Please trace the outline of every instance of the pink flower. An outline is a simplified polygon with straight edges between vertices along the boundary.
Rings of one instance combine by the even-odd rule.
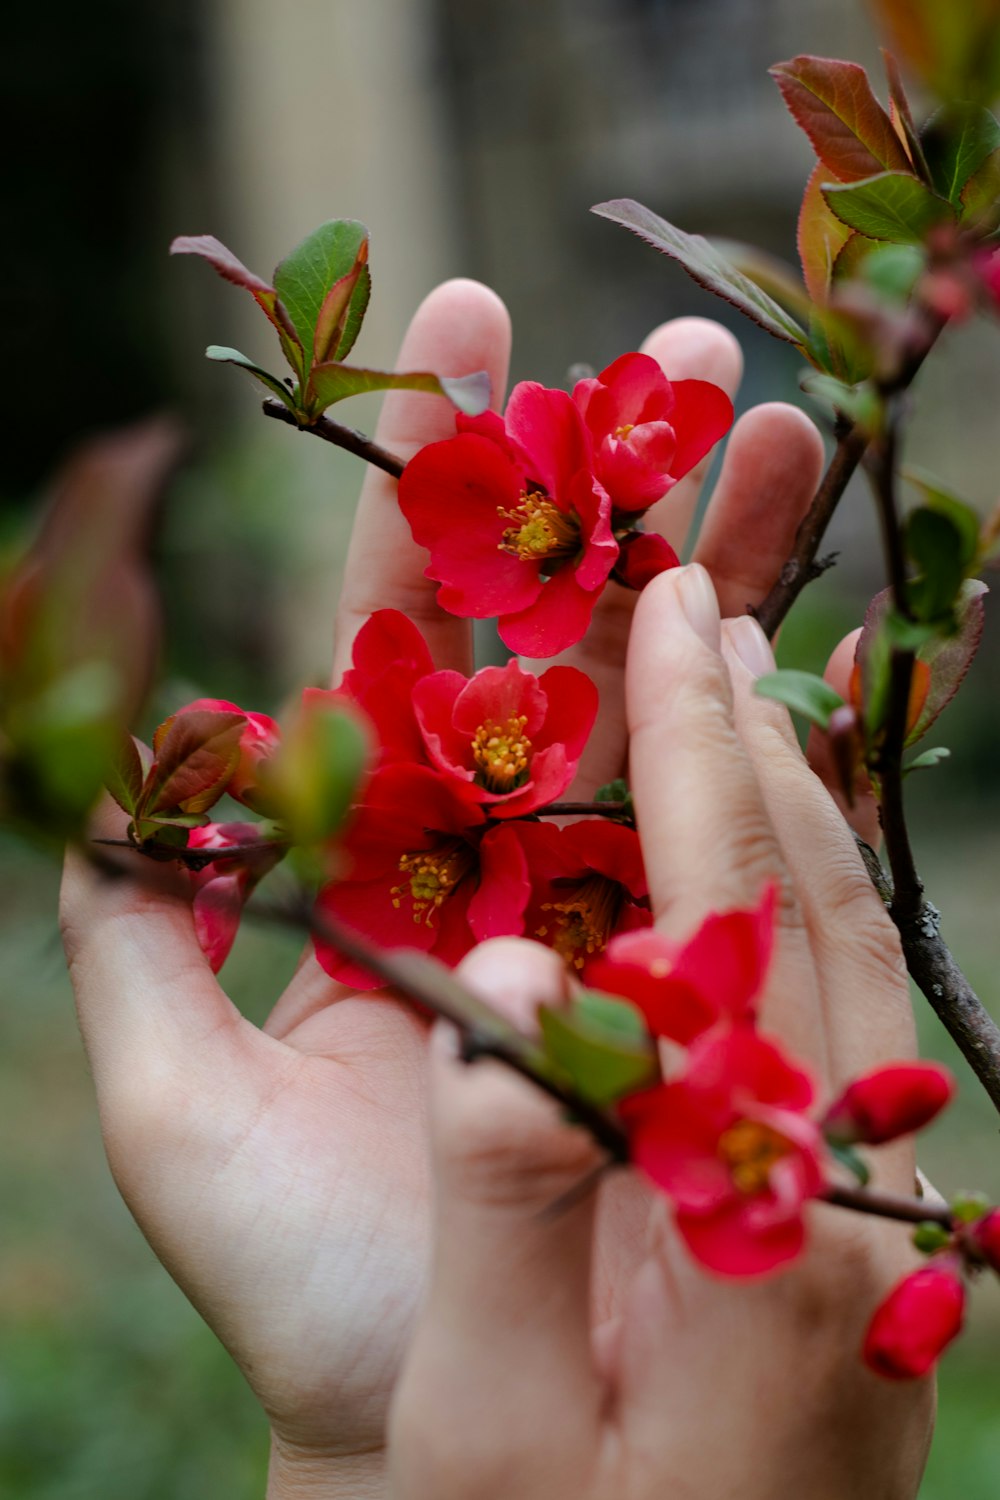
[[[879,1144],[922,1129],[950,1102],[955,1090],[955,1080],[950,1072],[937,1063],[891,1063],[852,1082],[829,1108],[823,1124],[825,1137],[839,1144]]]
[[[690,939],[683,945],[674,944],[653,929],[613,938],[603,958],[597,959],[588,973],[588,983],[596,989],[632,1000],[642,1011],[652,1032],[686,1045],[721,1020],[738,1021],[751,1019],[769,967],[773,946],[777,888],[769,884],[756,908],[709,915]]]
[[[407,464],[399,485],[399,503],[416,541],[431,552],[427,576],[439,581],[438,603],[453,614],[476,618],[498,617],[499,635],[512,650],[531,657],[553,656],[582,638],[619,553],[611,528],[611,502],[593,474],[591,446],[578,409],[569,394],[526,381],[513,389],[503,421],[492,413],[476,418],[457,417],[458,436],[423,448]]]
[[[154,739],[154,750],[158,753],[159,745],[176,718],[189,712],[201,710],[242,714],[246,720],[246,726],[241,735],[239,759],[225,790],[237,800],[256,810],[257,784],[261,763],[273,754],[280,744],[281,736],[280,729],[275,720],[266,714],[246,711],[228,700],[200,697],[180,709],[160,726]]]
[[[773,1044],[759,1037],[748,1022],[723,1030],[714,1030],[693,1045],[682,1077],[621,1101],[618,1109],[629,1136],[632,1160],[673,1199],[677,1227],[696,1260],[718,1274],[739,1277],[759,1276],[798,1256],[804,1245],[803,1204],[821,1190],[821,1135],[804,1113],[813,1099],[812,1081]]]
[[[570,783],[597,713],[597,690],[588,677],[574,668],[555,666],[538,678],[523,671],[514,659],[504,667],[483,667],[470,681],[457,672],[444,671],[424,676],[413,687],[413,703],[428,758],[439,770],[463,783],[470,797],[487,806],[491,817],[523,816],[558,798]]]
[[[894,1379],[919,1378],[929,1373],[946,1347],[961,1331],[964,1316],[965,1290],[959,1262],[949,1254],[943,1254],[909,1275],[896,1285],[875,1312],[864,1341],[863,1356],[867,1365],[878,1374]]]
[[[417,626],[398,610],[383,609],[372,613],[354,640],[351,668],[346,671],[336,692],[348,697],[364,711],[374,726],[380,749],[380,764],[399,761],[421,761],[424,757],[423,741],[413,708],[412,697],[416,683],[434,672],[434,664],[425,641]]]
[[[463,795],[455,782],[427,767],[396,763],[376,772],[339,848],[347,862],[346,878],[323,887],[316,904],[319,914],[328,913],[384,947],[420,949],[453,966],[476,942],[495,936],[520,933],[530,888],[524,855],[512,825],[488,826],[483,809]],[[315,944],[318,961],[332,977],[359,988],[375,988],[381,981],[340,954],[331,944],[317,937]]]
[[[630,827],[591,817],[561,828],[545,823],[517,824],[517,836],[523,849],[531,880],[531,895],[525,916],[524,934],[554,948],[573,971],[582,972],[589,985],[590,966],[614,934],[648,925],[652,919],[638,834]]]
[[[242,909],[257,883],[282,857],[283,851],[279,846],[243,853],[242,845],[258,845],[261,839],[261,826],[247,821],[208,825],[189,830],[187,846],[188,850],[215,849],[229,852],[230,857],[213,860],[199,870],[189,870],[188,875],[193,891],[192,909],[197,939],[213,971],[217,973],[222,967],[231,950],[239,925]]]
[[[733,419],[733,406],[727,395],[716,385],[698,380],[669,381],[654,358],[641,353],[627,353],[616,360],[596,377],[578,382],[572,396],[584,417],[594,445],[596,475],[609,494],[615,512],[643,511],[662,497],[683,476],[689,472],[729,430]]]

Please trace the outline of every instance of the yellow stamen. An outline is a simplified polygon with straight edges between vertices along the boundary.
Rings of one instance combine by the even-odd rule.
[[[718,1146],[719,1154],[729,1167],[733,1183],[738,1191],[749,1196],[767,1189],[771,1168],[792,1150],[791,1143],[769,1125],[743,1118],[721,1134]]]
[[[540,491],[522,492],[517,505],[509,509],[498,507],[498,514],[514,523],[503,532],[497,548],[522,560],[539,561],[550,558],[573,556],[579,549],[580,541],[578,526],[571,516],[564,513]]]
[[[488,719],[477,728],[472,743],[473,758],[478,768],[476,779],[481,786],[494,793],[507,793],[521,784],[527,777],[532,747],[531,742],[523,733],[528,717],[520,715],[510,717],[502,723]]]
[[[629,436],[634,429],[635,424],[625,424],[614,429],[613,438],[620,440],[627,440]]]
[[[400,858],[398,868],[409,880],[391,888],[392,906],[399,908],[404,897],[408,894],[413,906],[413,922],[430,925],[438,910],[471,868],[474,862],[474,853],[468,845],[456,841],[437,849],[406,854]]]
[[[558,914],[552,919],[555,933],[551,944],[571,969],[582,970],[588,960],[603,951],[619,914],[622,898],[621,884],[596,874],[581,884],[573,896],[565,901],[544,903],[541,910]],[[547,936],[550,929],[547,925],[536,929],[536,936]]]

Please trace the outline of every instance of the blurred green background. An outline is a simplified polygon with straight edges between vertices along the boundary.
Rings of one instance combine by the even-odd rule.
[[[373,366],[391,361],[411,308],[444,275],[475,274],[498,288],[515,317],[514,375],[558,383],[574,360],[603,365],[668,315],[733,316],[650,250],[585,211],[600,198],[633,194],[687,228],[749,238],[792,260],[795,210],[812,158],[765,75],[768,63],[804,50],[873,61],[875,44],[861,9],[832,0],[512,0],[298,0],[293,8],[252,0],[97,0],[84,10],[55,0],[45,8],[18,7],[5,21],[3,137],[23,143],[7,162],[15,233],[0,243],[0,315],[17,384],[1,409],[0,542],[19,536],[44,498],[46,479],[79,438],[166,405],[185,414],[193,456],[174,486],[156,551],[168,626],[163,678],[151,719],[200,691],[272,711],[297,686],[327,672],[331,616],[360,473],[342,454],[256,418],[256,388],[200,358],[206,342],[235,343],[257,358],[270,354],[267,330],[249,300],[193,262],[168,262],[163,249],[174,232],[216,232],[261,273],[324,217],[360,216],[373,230],[374,305],[356,357]],[[54,924],[58,871],[44,854],[0,839],[0,1497],[4,1500],[251,1500],[263,1493],[267,1432],[242,1378],[148,1251],[110,1181]],[[1000,660],[992,624],[968,685],[933,735],[954,757],[911,783],[915,846],[951,943],[988,1004],[1000,1015],[997,920],[1000,801],[995,729]],[[910,458],[932,468],[985,512],[995,502],[996,327],[970,327],[951,335],[920,380]],[[1000,1490],[1000,1295],[986,1284],[974,1296],[970,1331],[942,1365],[940,1422],[922,1500],[992,1500]],[[830,537],[843,561],[805,596],[782,641],[782,663],[817,669],[882,580],[866,495],[855,485]],[[943,1188],[980,1187],[1000,1199],[996,1117],[920,1001],[923,1049],[956,1065],[963,1097],[921,1148],[924,1168]],[[223,976],[245,1012],[260,1019],[296,961],[294,941],[246,930]],[[794,354],[739,324],[748,362],[741,406],[773,397],[801,401]],[[376,410],[362,401],[346,418],[369,428]]]

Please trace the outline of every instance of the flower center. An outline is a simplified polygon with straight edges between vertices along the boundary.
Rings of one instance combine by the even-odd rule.
[[[512,715],[502,723],[488,719],[477,728],[472,743],[472,755],[477,767],[476,781],[488,791],[500,794],[506,793],[521,785],[527,777],[532,747],[530,739],[523,733],[528,718],[523,715]]]
[[[409,880],[391,888],[392,905],[398,909],[407,893],[413,905],[413,922],[430,925],[438,910],[474,865],[474,853],[470,846],[459,841],[454,841],[436,849],[401,855],[398,868]]]
[[[772,1167],[792,1150],[788,1140],[767,1124],[743,1118],[723,1132],[718,1143],[719,1154],[729,1167],[734,1186],[743,1194],[752,1195],[767,1188]]]
[[[542,910],[556,914],[551,920],[554,930],[550,944],[571,968],[582,970],[588,959],[603,951],[619,914],[622,900],[622,888],[620,884],[603,876],[595,874],[582,883],[571,897],[564,901],[543,903]],[[536,936],[546,938],[550,933],[549,924],[536,928]]]
[[[498,514],[514,523],[504,530],[497,548],[521,560],[532,561],[571,556],[579,550],[579,527],[573,518],[563,512],[541,491],[522,492],[517,505],[509,509],[498,507]]]
[[[635,424],[629,424],[621,425],[614,429],[613,434],[614,438],[622,441],[627,440],[629,436],[634,429]]]

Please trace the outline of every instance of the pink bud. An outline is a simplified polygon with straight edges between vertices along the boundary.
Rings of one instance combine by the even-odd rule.
[[[679,560],[673,548],[658,533],[632,532],[620,542],[620,552],[613,576],[619,583],[639,591],[654,577],[664,571],[679,566]]]
[[[993,1270],[1000,1273],[1000,1208],[995,1208],[970,1226],[968,1232],[968,1237],[975,1249]]]
[[[895,1286],[874,1314],[864,1342],[863,1355],[865,1362],[874,1372],[892,1379],[917,1378],[928,1374],[946,1347],[959,1333],[963,1324],[965,1289],[957,1262],[951,1255],[940,1257],[905,1278]]]
[[[955,1088],[954,1078],[948,1070],[935,1063],[898,1063],[883,1067],[852,1082],[829,1108],[823,1126],[826,1137],[836,1144],[879,1144],[918,1130],[927,1125],[951,1099]]]

